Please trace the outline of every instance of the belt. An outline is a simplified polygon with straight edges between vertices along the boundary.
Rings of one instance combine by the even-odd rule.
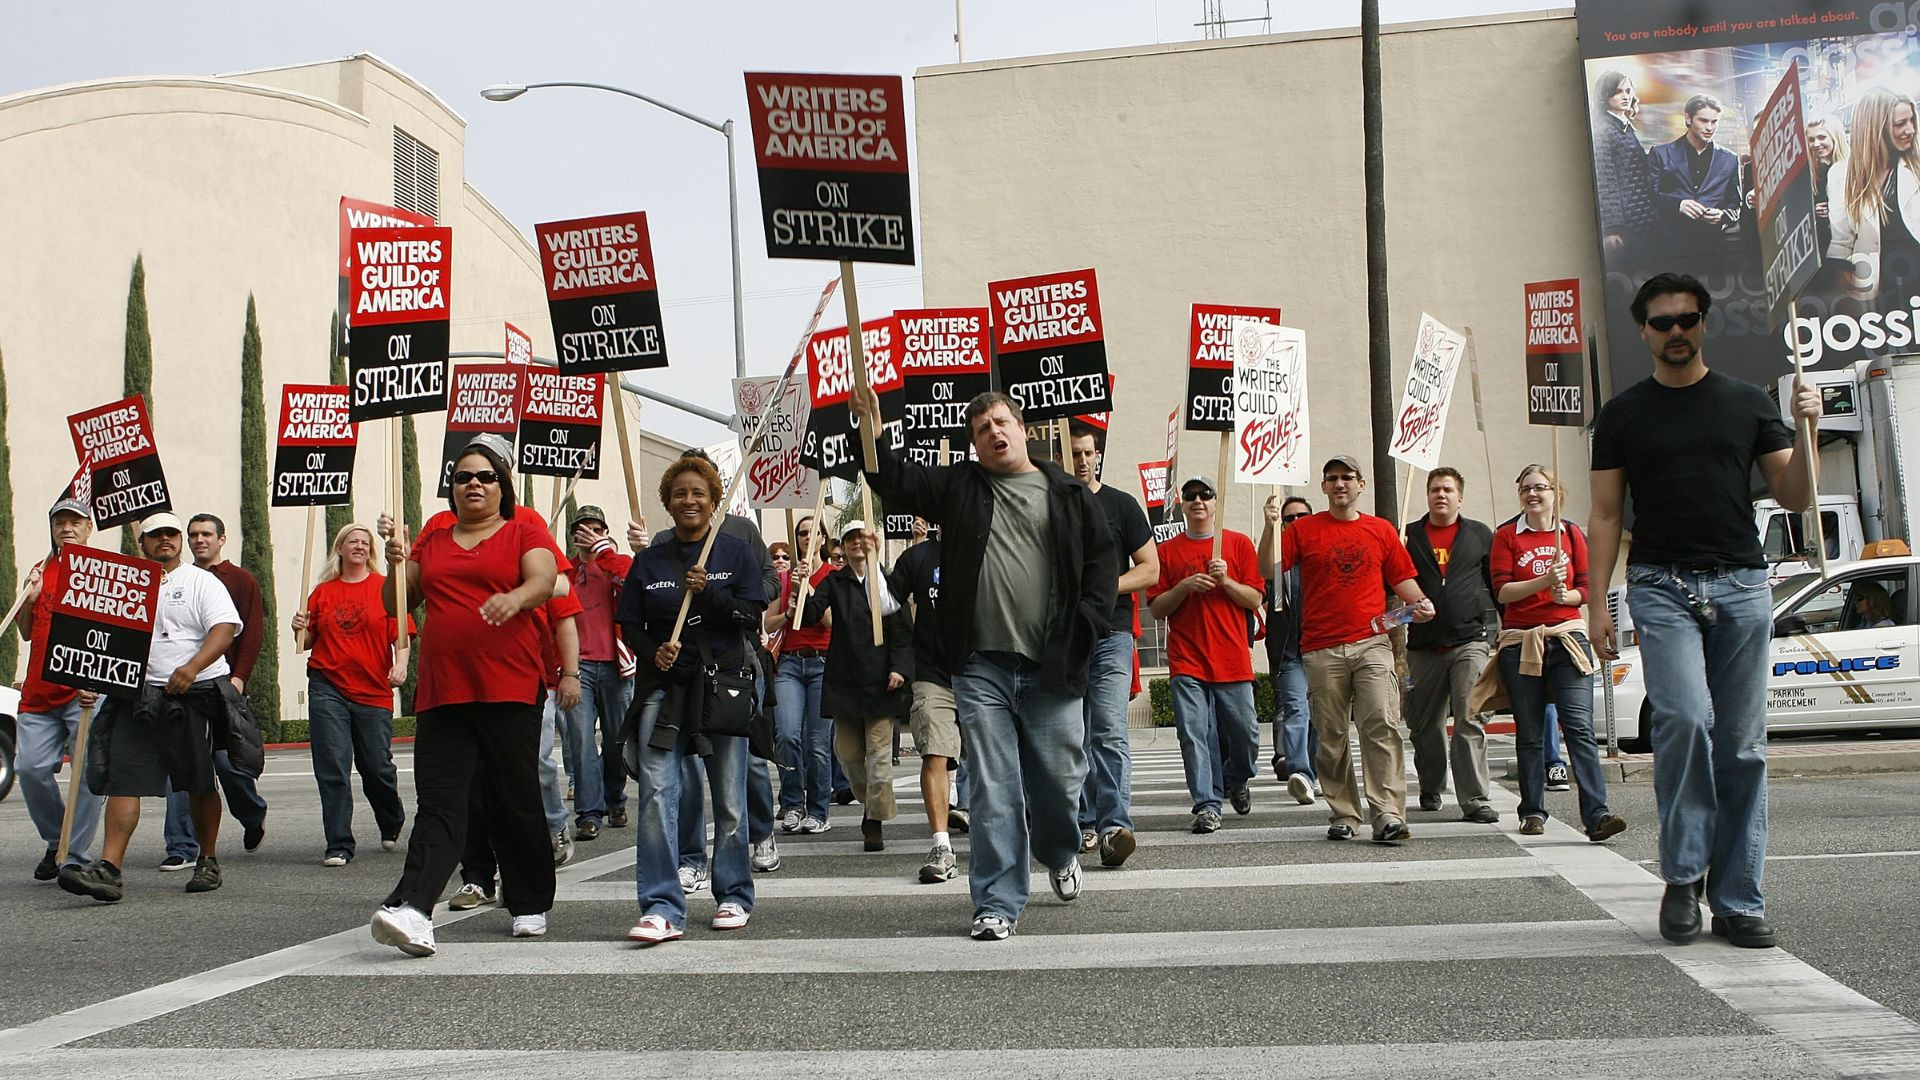
[[[801,659],[816,658],[823,657],[825,654],[823,650],[812,648],[797,648],[782,650],[782,656]]]

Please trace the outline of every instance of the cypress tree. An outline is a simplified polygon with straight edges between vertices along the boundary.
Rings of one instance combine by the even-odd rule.
[[[337,310],[331,320],[329,340],[329,384],[337,386],[347,385],[346,358],[339,348],[340,338],[340,317]],[[320,542],[324,545],[330,545],[334,536],[353,519],[353,507],[350,499],[346,504],[325,507],[324,536]]]
[[[246,694],[256,717],[266,731],[277,735],[280,723],[279,670],[277,600],[268,495],[271,485],[268,461],[261,343],[254,297],[249,294],[241,358],[240,520],[243,537],[240,564],[253,574],[263,597],[265,628],[261,650]]]
[[[7,538],[0,541],[0,611],[10,608],[15,598],[17,567],[13,538],[15,534],[11,477],[11,457],[7,437],[7,391],[3,358],[0,358],[0,537]],[[19,656],[19,640],[12,632],[0,633],[0,679],[11,684],[17,672]]]
[[[123,396],[141,395],[146,401],[149,417],[153,415],[154,405],[151,392],[152,372],[152,348],[145,291],[145,277],[143,255],[137,255],[132,269],[127,303],[123,368]],[[122,527],[122,554],[138,555],[134,525]]]
[[[410,540],[418,535],[424,523],[421,501],[421,488],[418,441],[413,415],[406,415],[402,422],[402,461],[403,471],[402,494],[406,529],[405,534]],[[402,689],[403,712],[410,715],[415,713],[413,703],[417,687],[419,652],[417,647],[410,650],[408,677]],[[424,611],[417,617],[424,623]],[[409,603],[417,603],[416,598],[409,598]]]

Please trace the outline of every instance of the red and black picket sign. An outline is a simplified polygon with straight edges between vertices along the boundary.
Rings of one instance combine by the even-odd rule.
[[[665,367],[668,363],[661,326],[661,312],[646,213],[630,212],[535,225],[560,370],[571,375]]]
[[[807,346],[806,368],[811,408],[801,450],[801,463],[823,475],[851,479],[860,472],[861,456],[849,402],[855,384],[847,330],[841,328],[814,333]],[[895,319],[891,316],[862,323],[862,342],[869,383],[879,400],[883,424],[876,441],[898,452],[905,451],[905,383],[898,357],[899,334]]]
[[[340,201],[339,226],[339,268],[337,303],[340,338],[336,347],[338,355],[345,355],[349,352],[351,323],[349,298],[352,257],[350,234],[353,229],[425,227],[436,224],[431,216],[364,200],[342,197]]]
[[[1027,421],[1036,422],[1110,410],[1111,400],[1095,270],[1087,269],[990,283],[994,360],[998,387],[1020,407]]]
[[[450,494],[453,465],[458,455],[476,434],[490,433],[499,435],[510,443],[517,439],[523,376],[529,369],[518,363],[459,365],[452,370],[452,386],[447,416],[438,489],[438,496],[444,498]]]
[[[768,257],[914,264],[914,251],[903,81],[899,76],[747,72],[745,77]]]
[[[357,426],[350,419],[349,390],[346,386],[285,384],[275,449],[274,485],[270,501],[271,506],[325,506],[350,504],[352,496],[352,476],[357,444]]]
[[[350,234],[352,269],[349,285],[349,314],[354,328],[349,351],[350,410],[354,422],[439,410],[446,407],[446,372],[449,348],[450,274],[452,263],[451,229],[438,227],[354,229]]]
[[[989,324],[987,308],[907,309],[895,312],[900,334],[900,365],[904,380],[905,435],[909,457],[932,464],[942,438],[952,446],[964,446],[970,436],[964,414],[967,405],[975,396],[992,389],[992,370],[989,355]]]
[[[1574,278],[1524,284],[1526,314],[1525,359],[1527,378],[1528,424],[1579,427],[1585,423],[1586,406],[1583,361],[1585,345],[1580,296],[1580,281]]]
[[[1166,515],[1170,463],[1164,460],[1137,464],[1147,517],[1152,524],[1156,543],[1170,539],[1184,530],[1184,523],[1176,517],[1173,521],[1162,520]]]
[[[577,375],[531,366],[522,372],[525,386],[519,420],[518,468],[523,475],[538,475],[592,479],[599,477],[602,434],[602,403],[604,399],[606,376],[599,373]]]
[[[1232,328],[1235,321],[1249,318],[1276,325],[1281,321],[1281,308],[1196,303],[1191,306],[1188,383],[1184,416],[1187,430],[1229,432],[1234,430],[1232,387],[1233,367]]]
[[[172,509],[170,494],[154,440],[153,430],[143,396],[135,395],[67,417],[78,460],[90,472],[92,516],[99,529],[136,522],[153,513]]]
[[[531,365],[533,350],[533,341],[529,335],[511,323],[505,323],[505,338],[503,354],[507,363],[523,366]]]
[[[70,543],[51,561],[44,576],[43,599],[49,602],[47,648],[35,656],[39,676],[47,682],[117,696],[133,696],[141,692],[150,647],[159,588],[165,573],[157,562]]]
[[[883,539],[896,540],[912,540],[915,515],[889,513],[884,515],[883,530]]]

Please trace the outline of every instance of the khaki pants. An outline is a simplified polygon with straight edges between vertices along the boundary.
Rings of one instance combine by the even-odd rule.
[[[1313,724],[1320,741],[1315,763],[1330,812],[1330,824],[1358,827],[1362,820],[1355,785],[1348,736],[1350,725],[1358,727],[1366,798],[1371,807],[1373,828],[1376,834],[1390,821],[1405,821],[1404,751],[1401,736],[1390,715],[1391,703],[1399,694],[1392,647],[1386,635],[1377,635],[1358,642],[1311,651],[1303,654]]]
[[[836,717],[833,721],[833,747],[855,796],[864,806],[868,817],[881,821],[891,820],[898,814],[892,783],[892,739],[895,718],[885,717],[865,719]]]

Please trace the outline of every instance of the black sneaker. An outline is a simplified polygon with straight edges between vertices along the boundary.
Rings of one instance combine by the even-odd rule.
[[[1489,805],[1481,804],[1466,811],[1462,816],[1461,820],[1466,822],[1486,824],[1497,823],[1500,819],[1499,813]]]
[[[606,826],[613,828],[623,828],[629,826],[629,819],[628,812],[625,806],[621,805],[610,810],[607,815]]]
[[[33,871],[33,880],[42,882],[54,880],[58,873],[59,865],[56,860],[56,852],[54,848],[48,848]]]
[[[123,896],[121,870],[103,859],[86,866],[67,865],[60,867],[57,873],[58,884],[63,890],[75,895],[86,896],[107,903],[119,902]]]
[[[1391,820],[1371,838],[1376,844],[1393,845],[1400,843],[1412,837],[1410,829],[1403,821]]]
[[[1355,829],[1349,825],[1330,825],[1327,831],[1327,839],[1331,841],[1344,841],[1352,839],[1355,834]]]
[[[198,860],[192,877],[184,889],[189,893],[202,893],[216,890],[222,886],[222,874],[216,857],[204,856]]]
[[[260,846],[266,833],[263,820],[255,824],[245,827],[243,834],[243,850],[248,853],[254,853]]]
[[[1284,757],[1277,755],[1271,759],[1270,763],[1277,781],[1284,784],[1288,781],[1287,763]]]
[[[862,819],[861,828],[863,839],[863,849],[868,852],[876,852],[884,850],[885,846],[883,835],[882,821],[867,817]]]
[[[1549,766],[1546,771],[1546,779],[1545,790],[1552,792],[1563,792],[1571,790],[1568,768],[1562,764]]]
[[[850,805],[855,801],[853,791],[849,788],[841,788],[833,792],[832,799],[833,803],[839,805]]]
[[[1244,816],[1250,813],[1251,807],[1251,795],[1249,786],[1242,786],[1229,793],[1229,802],[1236,814]]]
[[[599,822],[593,818],[581,818],[576,821],[573,838],[577,841],[592,841],[598,838],[600,830]]]

